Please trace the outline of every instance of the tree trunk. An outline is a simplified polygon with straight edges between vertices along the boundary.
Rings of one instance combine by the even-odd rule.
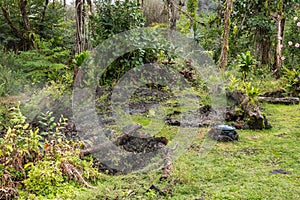
[[[3,7],[1,7],[2,12],[7,24],[8,24],[13,31],[16,36],[20,39],[23,40],[27,40],[24,36],[22,32],[13,24],[10,18],[9,12],[7,12],[7,9]]]
[[[27,0],[21,0],[19,4],[20,9],[22,16],[24,24],[24,27],[27,32],[30,32],[31,28],[30,30],[30,25],[28,17],[26,10]]]
[[[49,3],[49,0],[46,0],[45,3],[44,8],[42,13],[41,22],[43,22],[45,18],[47,7]]]
[[[283,14],[283,0],[281,0],[279,3],[279,9],[277,17],[276,26],[277,45],[276,50],[275,59],[276,69],[275,74],[276,78],[279,78],[280,76],[280,72],[282,65],[282,53],[281,49],[283,44],[283,37],[285,22],[285,18]]]
[[[1,8],[4,18],[6,22],[12,30],[15,35],[23,42],[23,47],[21,47],[21,49],[25,50],[25,51],[29,49],[33,46],[33,42],[28,36],[28,34],[24,34],[17,26],[15,26],[11,20],[10,15],[10,13],[8,9],[4,7],[1,7]],[[19,50],[20,48],[18,47],[16,47],[15,50]]]
[[[169,24],[171,25],[169,25],[171,30],[175,30],[176,28],[176,9],[174,4],[174,0],[168,0],[166,1],[169,15]]]
[[[84,5],[84,0],[77,0],[75,1],[75,5],[76,23],[76,35],[75,52],[76,54],[81,53],[84,49],[84,41],[83,41],[85,37],[84,32],[85,34],[84,27],[85,24],[84,21],[83,9]]]
[[[256,29],[255,38],[256,50],[257,54],[257,58],[261,63],[263,65],[267,64],[271,64],[270,54],[271,46],[271,30],[267,26],[259,25]],[[257,7],[252,9],[256,9],[256,13],[258,14],[262,14],[267,22],[272,23],[269,21],[270,15],[270,1],[258,0],[257,4],[256,2]]]
[[[224,13],[224,24],[223,41],[222,50],[221,55],[219,61],[219,68],[224,70],[226,69],[228,53],[229,49],[228,40],[229,40],[230,22],[230,17],[232,9],[233,3],[233,1],[231,0],[226,0],[226,9]]]

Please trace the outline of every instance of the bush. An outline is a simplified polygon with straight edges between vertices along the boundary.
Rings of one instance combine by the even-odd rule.
[[[61,47],[53,47],[52,43],[55,41],[50,40],[48,41],[39,41],[39,49],[37,50],[24,51],[20,52],[20,54],[17,58],[22,67],[20,69],[26,78],[28,79],[33,83],[46,83],[52,81],[58,81],[62,82],[64,77],[65,78],[70,69],[66,64],[68,63],[69,57],[70,52]]]
[[[92,16],[91,18],[94,29],[95,34],[94,35],[94,45],[96,45],[100,42],[116,34],[135,28],[144,26],[145,19],[144,19],[140,5],[136,0],[115,1],[112,5],[110,1],[101,0],[96,2],[96,15]]]
[[[17,59],[17,55],[12,52],[6,52],[0,51],[0,58],[1,56],[0,63],[0,96],[12,95],[16,95],[23,91],[25,85],[27,81],[24,77],[24,74],[20,71],[21,65],[18,61]]]
[[[284,68],[284,74],[282,78],[283,88],[287,96],[294,96],[299,97],[300,95],[300,71],[295,69],[292,69]]]
[[[15,71],[13,71],[7,67],[0,64],[0,96],[12,95],[16,95],[23,91],[25,82],[25,80],[22,75],[22,73]]]
[[[60,170],[59,162],[57,162],[44,160],[42,161],[38,161],[32,168],[29,172],[28,174],[28,178],[25,180],[23,182],[27,190],[35,194],[40,195],[44,195],[46,196],[50,194],[56,195],[54,194],[56,193],[58,188],[61,187],[64,180],[62,174]]]
[[[4,189],[0,194],[0,198],[12,198],[17,195],[18,187],[20,181],[24,182],[24,188],[18,188],[27,191],[21,195],[29,197],[31,192],[36,195],[56,195],[58,189],[63,187],[70,182],[77,182],[86,187],[92,187],[85,179],[94,181],[99,175],[96,169],[92,168],[92,160],[81,160],[79,155],[82,143],[60,139],[61,134],[59,124],[53,123],[52,117],[48,114],[46,120],[42,120],[44,128],[52,137],[44,138],[40,135],[46,133],[38,128],[26,123],[26,118],[20,112],[19,104],[9,110],[9,116],[11,125],[4,136],[0,141],[0,174],[2,178],[0,183],[0,187]],[[52,135],[52,129],[56,131]]]

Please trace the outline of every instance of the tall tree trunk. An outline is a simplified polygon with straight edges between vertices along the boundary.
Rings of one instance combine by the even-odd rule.
[[[168,0],[166,1],[169,15],[169,25],[171,30],[175,30],[176,28],[176,20],[177,22],[176,16],[177,18],[176,13],[176,9],[174,4],[174,0]]]
[[[283,0],[281,0],[279,3],[279,9],[276,22],[276,28],[277,44],[275,58],[276,59],[275,62],[276,66],[275,73],[276,78],[279,78],[280,76],[280,72],[282,65],[282,52],[281,50],[283,43],[282,44],[283,38],[284,29],[285,23],[285,18],[283,14]]]
[[[45,18],[46,12],[49,2],[49,0],[45,0],[44,8],[42,14],[41,20],[39,21],[43,22]]]
[[[83,9],[84,5],[84,0],[76,0],[75,3],[76,22],[76,35],[75,52],[76,54],[81,53],[84,49],[84,24],[85,26],[84,19]]]
[[[230,16],[232,11],[233,1],[234,0],[226,0],[225,5],[226,3],[226,9],[224,13],[224,23],[223,38],[222,40],[223,42],[221,55],[219,61],[219,68],[222,69],[226,69],[228,53],[229,49],[228,40],[229,40],[230,22]]]
[[[271,64],[270,54],[271,46],[271,29],[266,26],[261,25],[256,28],[255,39],[256,50],[257,54],[257,58],[261,63],[263,65],[267,64]],[[262,13],[265,18],[264,20],[268,22],[268,23],[272,23],[269,21],[270,17],[270,0],[264,1],[266,0],[258,0],[258,2],[256,5],[259,7],[254,8],[258,14]]]
[[[87,24],[86,37],[86,49],[92,48],[91,47],[90,43],[91,39],[91,35],[92,31],[91,32],[92,27],[91,23],[90,18],[93,14],[92,2],[91,0],[87,0],[88,10],[87,20],[88,19],[87,23],[88,25]]]
[[[258,53],[258,60],[260,60],[262,65],[269,64],[270,64],[270,58],[271,40],[269,31],[262,27],[258,27],[256,33],[256,50]]]

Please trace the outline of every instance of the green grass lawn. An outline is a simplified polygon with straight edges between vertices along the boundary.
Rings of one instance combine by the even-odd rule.
[[[269,130],[258,131],[244,130],[239,130],[240,141],[232,143],[217,143],[206,156],[201,156],[201,145],[204,139],[205,130],[199,128],[199,134],[195,139],[192,144],[181,157],[174,161],[174,171],[167,181],[160,181],[161,170],[152,171],[148,173],[139,173],[115,176],[103,175],[103,179],[99,181],[96,189],[76,189],[72,187],[62,192],[60,199],[68,199],[71,195],[73,199],[176,199],[180,200],[187,199],[246,199],[279,199],[296,200],[300,199],[300,105],[289,106],[283,105],[264,105],[264,110],[273,128]],[[159,193],[154,190],[149,190],[152,184],[165,191],[165,195]],[[275,169],[282,169],[290,173],[288,174],[272,174],[271,171]],[[141,121],[146,119],[137,118]],[[165,129],[171,131],[174,129]]]

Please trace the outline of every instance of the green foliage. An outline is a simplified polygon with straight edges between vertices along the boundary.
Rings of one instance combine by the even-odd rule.
[[[257,101],[257,97],[259,94],[259,89],[255,87],[251,84],[251,82],[247,83],[245,86],[245,90],[247,95],[253,103]]]
[[[100,79],[100,85],[112,84],[118,80],[124,74],[130,69],[137,68],[141,66],[145,63],[153,63],[159,60],[166,60],[170,61],[175,58],[174,53],[175,49],[168,40],[159,34],[159,29],[144,30],[142,29],[131,30],[131,34],[124,34],[126,41],[132,41],[131,45],[135,50],[131,52],[126,53],[115,60],[108,67]],[[142,49],[141,46],[155,42],[156,45],[155,48],[146,48]],[[118,48],[123,49],[121,48],[125,48],[121,46],[116,48],[114,43],[113,46],[110,46],[111,49]]]
[[[53,81],[50,82],[50,83],[46,85],[43,89],[40,89],[31,96],[30,101],[29,101],[21,107],[22,111],[27,118],[32,121],[33,120],[39,115],[42,113],[47,113],[48,111],[53,112],[53,115],[57,118],[59,118],[62,114],[66,117],[70,117],[72,116],[71,111],[71,102],[72,90],[71,90],[69,85],[64,83],[57,83]]]
[[[25,11],[28,17],[28,22],[30,30],[26,29],[22,13],[20,7],[20,1],[7,1],[0,6],[9,13],[10,21],[15,28],[22,34],[22,38],[15,30],[13,30],[5,18],[1,10],[0,21],[0,27],[1,31],[0,36],[0,44],[4,45],[6,49],[10,49],[15,51],[22,50],[28,50],[33,48],[37,48],[35,38],[39,37],[42,39],[49,40],[53,39],[56,46],[62,46],[71,48],[75,42],[70,38],[76,32],[69,29],[75,24],[70,20],[66,20],[66,10],[60,2],[61,1],[49,1],[49,3],[46,7],[45,1],[35,0],[29,1],[22,1],[26,2]]]
[[[24,78],[20,72],[14,71],[0,64],[0,96],[10,95],[14,95],[20,93],[23,89],[25,81]]]
[[[26,122],[26,117],[22,115],[19,105],[10,109],[9,114],[11,126],[8,128],[4,137],[0,142],[0,167],[1,169],[0,174],[3,178],[0,183],[2,188],[9,188],[16,192],[17,186],[19,181],[23,181],[26,192],[26,197],[32,193],[36,195],[54,195],[70,181],[78,182],[87,187],[92,187],[84,180],[86,179],[95,181],[99,176],[97,170],[92,167],[92,160],[81,160],[79,155],[82,144],[78,142],[64,140],[60,140],[61,133],[60,131],[62,126],[67,126],[63,124],[66,119],[55,120],[52,116],[50,112],[44,114],[40,117],[41,129],[33,127]],[[41,135],[45,136],[45,129],[50,136],[44,140]],[[55,130],[55,135],[51,135],[53,130]]]
[[[67,123],[68,119],[62,116],[56,121],[54,115],[53,117],[53,112],[48,111],[45,113],[40,113],[42,114],[38,116],[39,127],[41,131],[40,130],[40,135],[42,135],[46,140],[51,141],[62,142],[62,140],[66,139],[64,133],[63,135],[62,131],[67,125]]]
[[[247,53],[242,53],[238,56],[240,71],[243,75],[243,80],[245,81],[249,72],[250,72],[253,67],[254,69],[255,64],[255,60],[254,59],[251,55],[250,51],[245,52]]]
[[[190,13],[191,17],[195,17],[196,15],[197,8],[198,4],[198,0],[187,0],[187,11]]]
[[[243,92],[244,94],[248,96],[251,102],[253,103],[257,102],[257,98],[260,92],[259,88],[258,88],[255,86],[250,82],[246,82],[243,80],[237,79],[239,78],[232,77],[230,80],[229,84],[228,82],[227,88],[231,91],[239,90]]]
[[[292,69],[284,68],[284,74],[282,78],[282,82],[284,91],[285,91],[286,95],[290,96],[294,96],[299,97],[300,95],[300,70],[298,69]]]
[[[190,19],[183,14],[181,14],[179,19],[177,23],[177,28],[181,33],[185,34],[189,37],[191,37],[198,43],[206,50],[211,52],[213,60],[216,62],[218,61],[221,50],[222,28],[220,25],[220,20],[218,15],[210,9],[210,12],[205,15],[203,14],[199,15],[201,16],[195,15],[194,19],[197,21],[192,24],[192,27],[193,31],[191,31],[191,28]],[[200,23],[196,22],[201,22],[201,25]]]
[[[28,173],[28,178],[25,180],[23,182],[27,190],[35,194],[40,195],[44,195],[46,196],[50,194],[56,195],[55,194],[58,190],[58,188],[63,186],[63,184],[62,184],[64,180],[62,174],[60,170],[60,164],[61,163],[52,161],[43,160],[37,162]]]
[[[4,173],[13,180],[21,180],[26,177],[25,169],[24,165],[34,160],[36,155],[39,154],[40,148],[41,147],[39,141],[41,138],[38,133],[38,129],[32,129],[29,124],[25,122],[26,118],[22,114],[19,108],[19,103],[16,108],[15,106],[9,110],[9,116],[11,125],[8,129],[0,145],[0,156],[1,164],[3,169],[1,173],[4,177]],[[3,186],[11,184],[10,179],[6,179],[2,184]]]
[[[110,1],[101,0],[96,2],[96,15],[92,16],[91,18],[95,34],[94,35],[94,41],[95,45],[104,40],[116,34],[135,28],[139,27],[143,27],[145,22],[140,5],[136,0],[130,0],[120,1],[118,0],[113,3]]]
[[[290,69],[295,69],[299,68],[300,58],[300,46],[296,47],[298,42],[298,45],[300,45],[300,27],[296,24],[300,22],[300,12],[298,11],[299,12],[296,11],[295,15],[287,15],[286,20],[286,26],[284,38],[283,45],[282,53],[285,58],[284,62],[284,66]],[[294,20],[294,16],[295,17],[299,18],[296,20]]]
[[[5,52],[1,50],[0,51],[0,58],[1,56],[0,63],[0,96],[12,95],[16,95],[20,93],[24,89],[24,85],[28,82],[24,77],[21,71],[20,70],[21,66],[17,59],[17,55],[15,53],[11,52]]]
[[[69,58],[69,51],[57,46],[53,47],[53,40],[46,41],[40,41],[40,49],[36,50],[25,51],[21,52],[17,59],[22,66],[21,71],[25,74],[26,78],[30,79],[34,83],[44,83],[52,80],[56,81],[60,80],[63,75],[68,72],[68,67],[66,64]]]
[[[136,67],[142,66],[145,63],[151,63],[156,61],[160,57],[167,57],[168,61],[172,56],[170,55],[172,54],[163,49],[168,49],[170,44],[153,29],[153,31],[138,30],[133,34],[129,36],[125,33],[125,40],[127,41],[137,49],[132,52],[129,52],[116,59],[106,70],[100,79],[100,85],[112,84],[116,81],[127,71]],[[94,29],[94,40],[96,44],[117,34],[144,26],[144,20],[140,6],[138,2],[134,0],[126,0],[122,2],[118,1],[113,3],[106,1],[100,1],[96,3],[96,15],[91,17]],[[157,43],[157,48],[153,49],[147,48],[143,49],[139,48],[146,43],[153,43],[153,42]],[[115,47],[116,44],[107,48],[118,48],[122,49],[124,47]]]
[[[77,66],[82,66],[82,65],[84,62],[90,55],[88,51],[85,51],[81,52],[82,53],[76,55],[74,61],[73,59],[73,64],[75,64]]]

